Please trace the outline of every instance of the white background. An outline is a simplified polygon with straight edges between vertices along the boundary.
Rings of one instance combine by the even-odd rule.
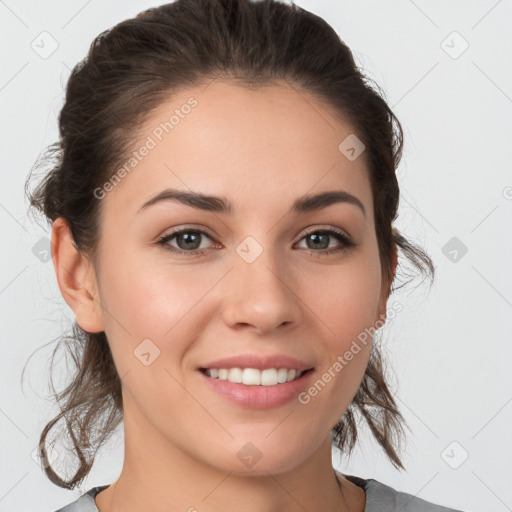
[[[511,131],[512,111],[512,4],[511,0],[449,1],[404,0],[388,1],[299,0],[295,3],[327,19],[352,50],[360,67],[381,86],[405,130],[405,152],[398,172],[402,192],[397,227],[429,252],[436,266],[436,282],[430,291],[416,281],[395,296],[405,309],[383,328],[383,340],[392,370],[390,376],[400,407],[412,431],[404,455],[407,472],[396,472],[366,429],[362,429],[361,444],[349,460],[334,459],[341,472],[377,480],[427,500],[471,512],[512,510],[512,379],[510,369],[512,358],[512,157]],[[0,412],[1,452],[0,511],[50,512],[70,502],[94,485],[112,483],[122,467],[122,431],[99,458],[82,488],[68,491],[53,485],[31,457],[43,426],[55,415],[56,409],[48,399],[48,358],[54,345],[42,347],[58,336],[71,312],[59,294],[51,261],[42,262],[31,250],[49,231],[28,218],[23,188],[27,173],[46,146],[58,139],[57,120],[70,70],[85,55],[94,35],[156,3],[140,0],[108,2],[76,0],[43,2],[6,0],[0,2],[1,64],[0,79],[2,182],[0,189],[1,262],[0,289],[2,394]],[[31,42],[45,30],[58,42],[57,50],[44,60],[31,47]],[[443,246],[455,236],[469,249],[456,263],[444,255]],[[21,372],[30,355],[39,348],[29,362],[22,389]],[[452,58],[462,48],[463,39],[470,45],[458,58]],[[459,464],[466,452],[470,456],[456,469],[449,467]]]

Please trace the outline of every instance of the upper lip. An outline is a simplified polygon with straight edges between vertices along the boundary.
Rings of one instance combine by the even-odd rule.
[[[307,363],[286,355],[268,355],[246,354],[219,359],[200,366],[201,369],[209,369],[214,368],[218,369],[223,368],[227,369],[232,368],[252,368],[262,370],[270,368],[281,368],[294,369],[300,371],[304,371],[313,368],[313,365]]]

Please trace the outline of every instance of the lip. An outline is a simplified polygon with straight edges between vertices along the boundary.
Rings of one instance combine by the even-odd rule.
[[[205,365],[197,368],[198,375],[214,393],[240,407],[248,409],[269,409],[279,407],[298,399],[298,395],[307,387],[314,373],[313,365],[308,364],[295,358],[284,355],[273,355],[265,356],[247,354],[216,360]],[[202,370],[210,368],[253,368],[261,370],[268,368],[281,368],[294,369],[305,372],[298,378],[292,381],[271,386],[255,385],[251,386],[218,379],[207,376]]]
[[[199,367],[200,369],[223,368],[254,368],[259,370],[263,370],[269,368],[281,368],[294,369],[301,371],[312,369],[313,365],[283,354],[269,355],[243,354],[237,356],[215,360]]]
[[[250,409],[269,409],[278,407],[286,404],[294,399],[298,400],[299,393],[307,387],[313,373],[312,369],[293,381],[272,386],[254,385],[246,385],[218,379],[210,377],[200,371],[197,372],[213,392],[217,394],[240,407]]]

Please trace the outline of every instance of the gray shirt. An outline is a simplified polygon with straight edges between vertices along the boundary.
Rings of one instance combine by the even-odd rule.
[[[437,505],[409,494],[397,491],[390,487],[374,479],[363,479],[356,476],[343,474],[343,476],[356,485],[364,489],[366,496],[366,503],[364,512],[462,512],[462,511]],[[91,489],[74,502],[55,512],[99,512],[94,500],[97,494],[108,487],[108,485],[103,485]]]

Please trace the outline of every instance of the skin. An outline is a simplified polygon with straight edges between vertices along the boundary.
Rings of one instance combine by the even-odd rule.
[[[52,255],[60,290],[83,330],[106,333],[123,386],[125,458],[119,479],[95,498],[101,512],[152,510],[245,511],[290,511],[316,510],[362,512],[365,505],[365,492],[341,476],[341,491],[332,469],[330,431],[352,401],[364,375],[372,343],[368,343],[306,406],[294,400],[280,407],[261,410],[242,408],[212,391],[198,375],[198,364],[241,353],[286,354],[313,364],[314,382],[347,350],[360,333],[384,318],[390,283],[382,278],[375,229],[372,195],[365,154],[350,162],[337,147],[354,129],[332,113],[333,109],[283,81],[253,91],[219,79],[207,87],[190,88],[174,94],[146,119],[136,148],[140,147],[152,129],[193,96],[199,103],[102,201],[98,276],[94,272],[90,259],[75,250],[64,219],[55,220],[52,230]],[[142,203],[168,187],[226,197],[236,208],[232,215],[202,211],[175,201],[161,202],[139,212]],[[293,201],[304,194],[342,189],[362,201],[367,215],[350,203],[337,203],[319,211],[296,215],[286,215]],[[213,236],[201,235],[202,255],[172,254],[156,243],[160,237],[179,227],[210,230]],[[347,233],[357,245],[325,256],[305,234],[332,227]],[[262,247],[263,253],[250,265],[236,253],[236,247],[249,235]],[[143,365],[133,352],[148,337],[161,352],[149,366]],[[249,441],[263,454],[255,465],[246,469],[236,454]],[[326,240],[330,248],[343,248],[343,243],[332,236]],[[186,244],[175,238],[167,244],[186,251]]]

